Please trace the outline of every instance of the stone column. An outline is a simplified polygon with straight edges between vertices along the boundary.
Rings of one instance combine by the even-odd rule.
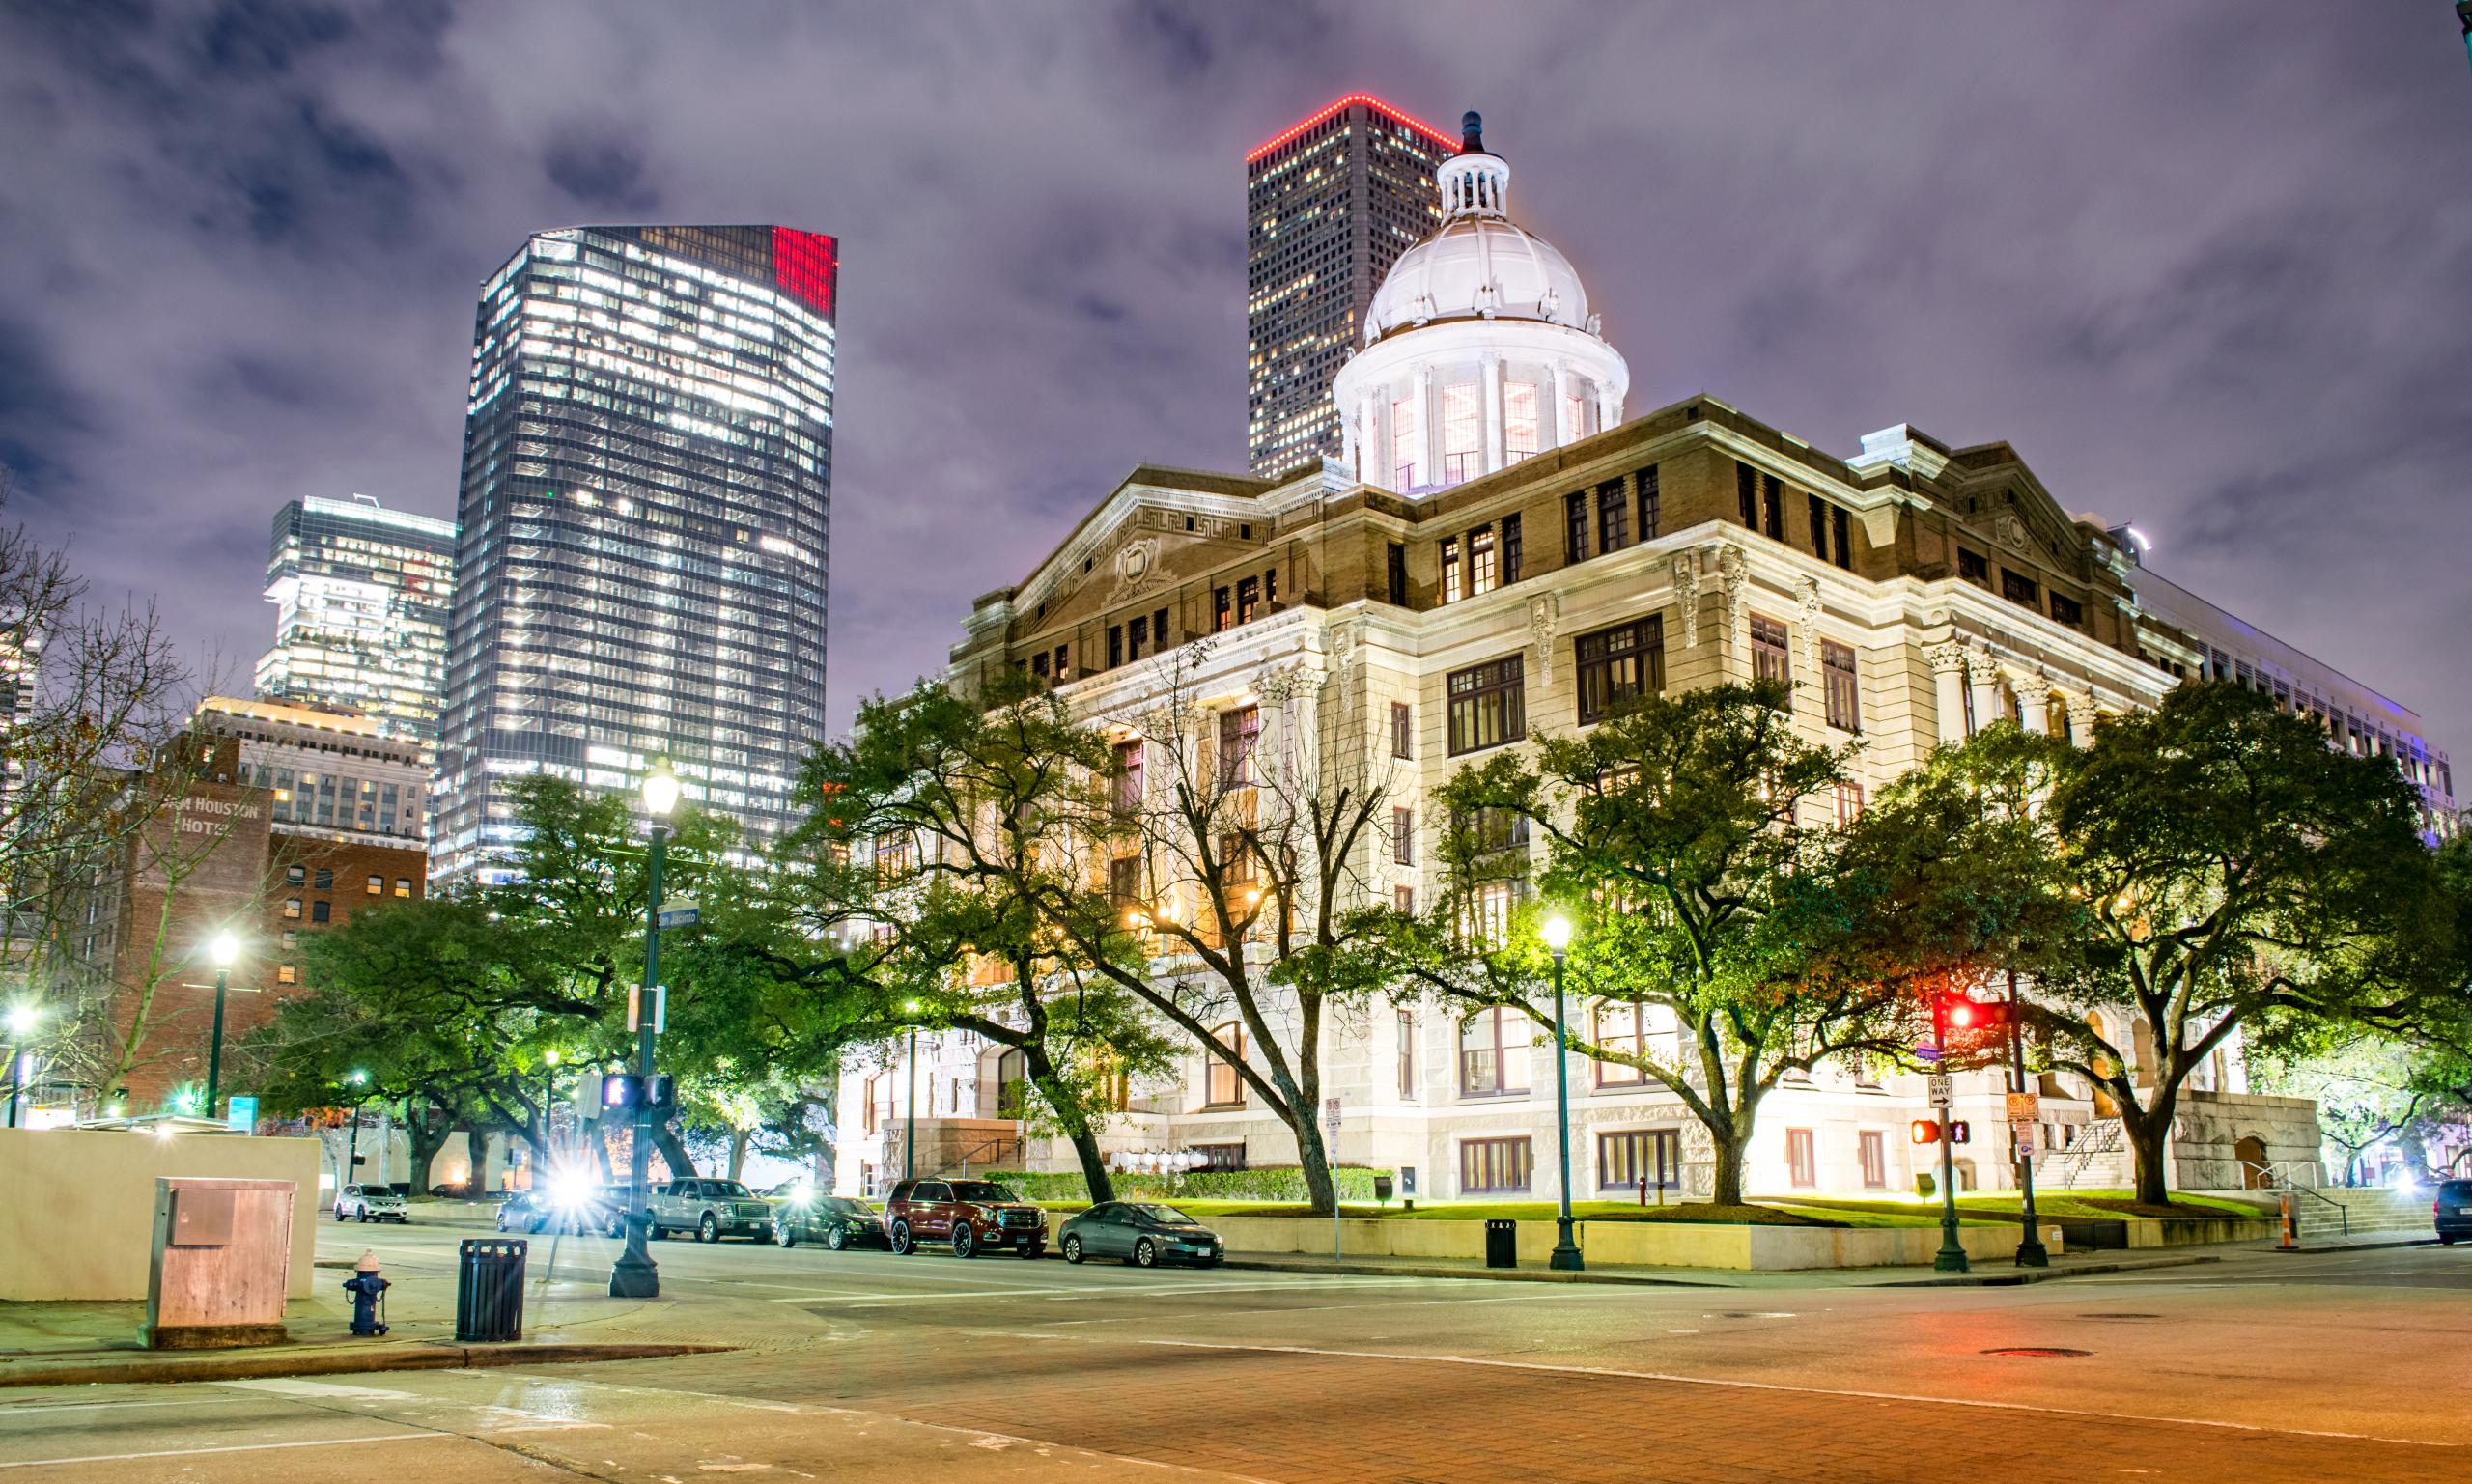
[[[1966,736],[1964,684],[1964,649],[1958,641],[1952,639],[1927,647],[1924,653],[1933,672],[1939,741],[1944,743],[1962,742]]]
[[[1417,406],[1422,447],[1419,450],[1418,482],[1423,485],[1438,485],[1442,479],[1442,434],[1431,366],[1419,366],[1416,371],[1413,395]]]
[[[1503,403],[1503,371],[1502,358],[1498,352],[1486,351],[1481,358],[1481,388],[1483,426],[1482,442],[1482,472],[1490,472],[1503,468],[1504,461]]]
[[[1549,393],[1551,400],[1551,406],[1548,416],[1555,433],[1552,447],[1565,446],[1573,440],[1564,414],[1565,395],[1566,363],[1557,360],[1551,365]]]
[[[1976,649],[1967,653],[1967,667],[1975,731],[1979,732],[2000,718],[2002,714],[1999,694],[1999,664],[1987,649]]]
[[[2048,702],[2053,687],[2048,677],[2037,670],[2012,676],[2010,684],[2019,700],[2021,725],[2026,732],[2041,735],[2048,732]]]
[[[2067,734],[2072,746],[2085,747],[2091,743],[2094,718],[2094,698],[2091,692],[2065,695]]]

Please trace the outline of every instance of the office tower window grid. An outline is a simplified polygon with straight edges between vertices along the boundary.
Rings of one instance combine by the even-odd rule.
[[[548,770],[595,789],[632,789],[655,759],[669,758],[688,798],[735,819],[753,845],[779,833],[799,813],[791,790],[804,752],[823,732],[835,251],[832,238],[767,226],[576,228],[536,236],[485,285],[477,314],[461,499],[461,527],[434,840],[434,878],[450,882],[488,866],[514,839],[505,777]]]
[[[1431,234],[1441,221],[1434,168],[1458,151],[1457,140],[1368,96],[1353,95],[1333,103],[1256,149],[1247,159],[1249,220],[1249,444],[1251,472],[1269,478],[1316,457],[1338,457],[1342,442],[1338,413],[1329,395],[1334,375],[1357,347],[1373,294],[1400,253]]]
[[[310,497],[284,504],[273,520],[265,597],[278,607],[275,644],[256,662],[255,685],[259,697],[366,715],[378,722],[380,735],[411,741],[434,762],[442,693],[456,541],[454,522],[385,509],[373,500]]]

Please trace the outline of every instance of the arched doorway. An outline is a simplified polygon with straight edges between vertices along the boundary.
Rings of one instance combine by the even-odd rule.
[[[1029,1088],[1025,1052],[1017,1049],[1008,1049],[998,1058],[997,1064],[997,1117],[1017,1120],[1025,1116],[1025,1095]]]
[[[2266,1167],[2266,1147],[2261,1137],[2253,1134],[2238,1139],[2234,1145],[2235,1158],[2241,1162],[2242,1188],[2251,1190],[2267,1189],[2274,1183]]]

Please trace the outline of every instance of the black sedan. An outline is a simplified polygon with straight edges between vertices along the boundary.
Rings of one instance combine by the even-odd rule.
[[[2436,1190],[2432,1208],[2436,1235],[2441,1244],[2450,1246],[2458,1241],[2472,1240],[2472,1180],[2451,1179],[2441,1182]]]
[[[816,1242],[835,1251],[856,1246],[889,1246],[879,1213],[862,1201],[849,1197],[818,1193],[810,1189],[773,1196],[772,1231],[775,1243],[786,1249],[804,1242]]]
[[[1106,1202],[1073,1216],[1061,1227],[1060,1246],[1067,1262],[1080,1263],[1086,1257],[1116,1257],[1140,1268],[1174,1263],[1215,1266],[1224,1259],[1223,1244],[1218,1235],[1174,1207],[1157,1203]]]

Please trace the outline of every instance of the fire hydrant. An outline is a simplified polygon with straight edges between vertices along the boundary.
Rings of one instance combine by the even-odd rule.
[[[355,1275],[342,1283],[343,1289],[352,1296],[353,1311],[350,1330],[352,1334],[361,1336],[383,1335],[389,1328],[382,1321],[383,1304],[382,1295],[392,1284],[379,1275],[379,1264],[373,1251],[364,1250],[356,1265]]]

